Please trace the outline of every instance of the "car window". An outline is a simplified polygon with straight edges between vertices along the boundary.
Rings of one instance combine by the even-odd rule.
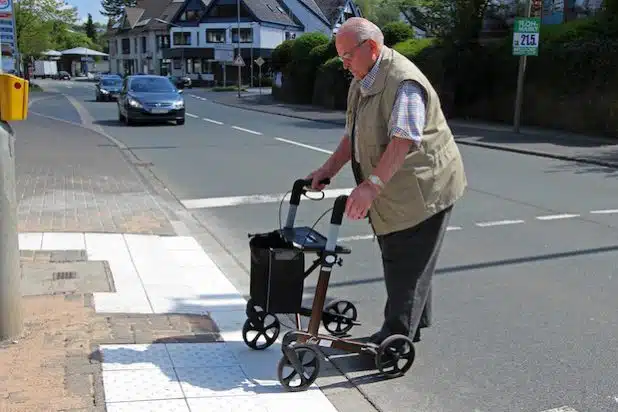
[[[114,78],[105,78],[100,81],[101,85],[104,86],[110,87],[111,86],[116,87],[121,86],[122,82],[120,79]]]
[[[157,78],[143,77],[132,79],[129,87],[131,91],[142,92],[172,92],[176,90],[173,84],[167,79],[163,77]]]

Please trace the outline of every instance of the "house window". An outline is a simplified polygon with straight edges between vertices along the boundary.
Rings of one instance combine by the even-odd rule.
[[[224,29],[210,29],[206,30],[206,41],[209,43],[225,43],[226,39],[226,30]]]
[[[142,53],[146,53],[148,51],[147,44],[147,38],[143,36],[141,38],[141,48]]]
[[[196,59],[188,58],[190,59],[186,59],[187,74],[197,74],[201,73],[202,67],[202,59]]]
[[[194,22],[199,20],[201,16],[200,15],[199,11],[195,10],[185,10],[181,15],[179,20],[182,21]]]
[[[157,45],[157,50],[164,49],[166,49],[170,47],[170,37],[167,35],[157,35],[156,39]]]
[[[125,54],[130,54],[130,39],[126,38],[121,40],[122,42],[122,53]]]
[[[173,35],[173,44],[176,45],[191,45],[191,33],[189,32],[174,32]]]
[[[243,43],[252,43],[253,41],[253,32],[252,28],[241,28],[240,31],[240,42]],[[238,43],[238,28],[234,28],[230,31],[232,31],[232,43]]]

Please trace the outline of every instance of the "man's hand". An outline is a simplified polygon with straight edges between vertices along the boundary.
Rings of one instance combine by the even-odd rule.
[[[311,187],[315,190],[322,190],[327,185],[318,183],[326,178],[332,178],[331,173],[323,167],[321,167],[307,176],[306,179],[311,179],[312,181]]]
[[[348,197],[346,205],[345,213],[347,217],[353,220],[357,220],[365,218],[374,200],[379,194],[379,187],[367,181],[364,181],[352,191]]]

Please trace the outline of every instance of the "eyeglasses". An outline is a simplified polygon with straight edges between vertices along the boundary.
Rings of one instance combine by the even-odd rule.
[[[340,55],[341,59],[349,60],[352,59],[357,50],[358,49],[363,45],[364,45],[367,40],[364,40],[353,47],[352,50],[349,51],[345,53],[341,56]]]

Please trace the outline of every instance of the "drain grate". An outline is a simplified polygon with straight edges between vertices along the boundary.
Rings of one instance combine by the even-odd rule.
[[[77,277],[77,272],[73,271],[64,271],[62,272],[53,272],[52,277],[53,280],[61,280],[76,279]]]

